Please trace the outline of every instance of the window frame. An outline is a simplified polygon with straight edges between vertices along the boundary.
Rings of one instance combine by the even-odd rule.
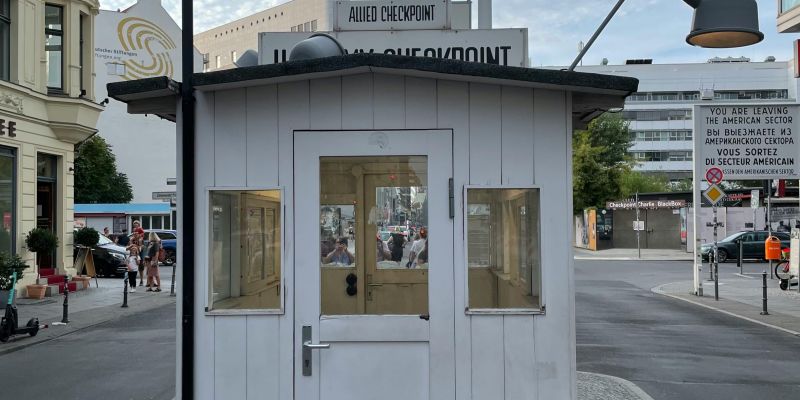
[[[13,22],[11,8],[11,4],[10,0],[0,0],[4,4],[0,9],[7,9],[9,14],[5,15],[0,12],[0,25],[4,25],[6,28],[8,33],[2,42],[0,42],[0,64],[0,80],[9,82],[11,78],[11,40],[10,40]]]
[[[220,186],[205,187],[203,209],[206,217],[201,220],[205,225],[200,230],[205,236],[204,240],[206,244],[200,255],[201,263],[205,265],[204,277],[206,282],[204,313],[207,316],[279,315],[286,315],[286,290],[287,256],[288,252],[287,245],[286,206],[286,191],[284,186],[243,187]],[[281,292],[279,309],[213,309],[213,281],[211,259],[212,238],[211,231],[212,222],[211,211],[211,198],[212,192],[240,192],[269,191],[278,190],[280,194],[280,247],[281,253],[279,270],[280,274],[280,284]]]
[[[463,239],[463,263],[464,283],[464,315],[546,315],[546,290],[543,284],[546,263],[543,257],[541,220],[542,214],[542,187],[538,185],[490,185],[468,184],[463,186],[462,195],[462,222],[461,231]],[[468,220],[468,193],[469,189],[488,190],[494,189],[501,190],[526,190],[533,189],[538,190],[539,198],[539,207],[537,211],[538,217],[535,226],[528,226],[528,230],[535,230],[539,239],[538,249],[539,265],[538,287],[539,291],[539,308],[469,308],[469,274],[468,253],[469,249]],[[527,283],[532,286],[532,282]]]
[[[47,53],[46,44],[48,35],[53,36],[57,36],[61,38],[60,51],[61,56],[59,65],[60,83],[60,87],[49,86],[49,72],[51,67],[48,60],[47,76],[48,76],[47,88],[49,93],[63,94],[65,91],[64,87],[65,85],[64,79],[65,79],[64,67],[65,47],[65,6],[63,5],[51,3],[45,3],[45,16],[46,14],[47,7],[52,7],[60,9],[60,24],[61,28],[57,30],[48,28],[46,24],[44,28],[45,42],[45,58],[47,58]]]

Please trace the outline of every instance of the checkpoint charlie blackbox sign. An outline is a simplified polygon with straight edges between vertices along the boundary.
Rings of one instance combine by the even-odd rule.
[[[768,179],[784,179],[800,177],[800,169],[797,164],[800,159],[800,144],[798,134],[798,105],[790,104],[763,104],[761,105],[700,105],[695,107],[695,175],[702,179],[708,171],[717,168],[721,170],[725,180]]]
[[[334,30],[340,31],[363,30],[408,30],[431,29],[446,29],[450,27],[448,21],[448,0],[395,0],[391,1],[336,1],[335,6]]]
[[[527,29],[521,28],[507,29],[477,30],[421,30],[399,31],[354,31],[328,32],[340,42],[348,54],[361,53],[371,53],[438,58],[519,67],[527,65],[528,55],[527,45],[528,41]],[[259,52],[260,64],[273,64],[287,61],[292,48],[299,42],[310,37],[308,32],[266,32],[259,35]]]

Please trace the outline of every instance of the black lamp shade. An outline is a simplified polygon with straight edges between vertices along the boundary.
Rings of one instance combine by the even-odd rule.
[[[764,36],[759,30],[757,5],[755,0],[683,0],[695,9],[691,31],[686,39],[687,43],[696,46],[710,48],[727,48],[748,46],[760,42]]]

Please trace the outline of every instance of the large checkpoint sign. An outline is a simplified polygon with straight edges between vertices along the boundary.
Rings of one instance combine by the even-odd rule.
[[[795,104],[773,103],[756,105],[748,104],[722,104],[696,105],[694,111],[695,130],[694,135],[694,154],[695,178],[702,181],[709,171],[717,168],[722,170],[725,180],[800,179],[800,125],[800,106]]]

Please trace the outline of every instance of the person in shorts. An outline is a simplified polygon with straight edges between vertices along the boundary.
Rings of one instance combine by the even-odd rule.
[[[129,293],[136,293],[136,280],[138,269],[140,264],[139,257],[139,253],[138,246],[134,244],[130,244],[126,248],[129,252],[127,262],[128,282],[130,286]]]

